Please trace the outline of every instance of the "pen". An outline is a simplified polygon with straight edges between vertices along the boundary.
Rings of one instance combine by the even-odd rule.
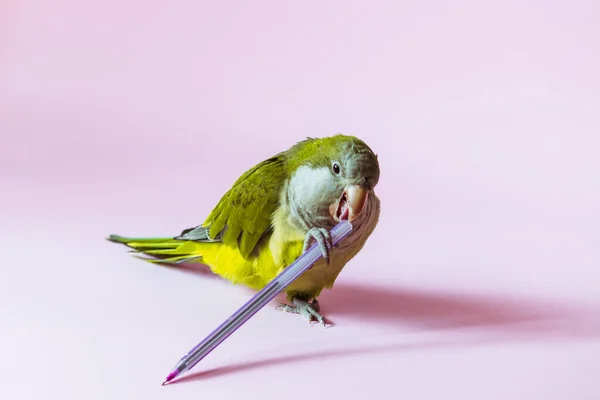
[[[256,294],[211,333],[184,356],[179,361],[164,381],[163,386],[182,373],[191,369],[258,311],[274,298],[319,259],[323,255],[316,242],[268,284]],[[341,220],[330,232],[333,245],[335,245],[349,234],[352,230],[352,224],[347,220]]]

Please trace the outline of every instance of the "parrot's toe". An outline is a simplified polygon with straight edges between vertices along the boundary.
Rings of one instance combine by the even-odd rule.
[[[314,239],[322,251],[323,257],[327,264],[329,264],[329,249],[333,247],[333,243],[332,238],[330,234],[326,229],[322,228],[311,228],[307,233],[304,242],[303,252],[306,252],[310,246],[312,241],[311,239]]]
[[[303,316],[308,319],[309,323],[312,323],[313,319],[324,326],[326,326],[326,321],[324,317],[318,312],[320,309],[320,305],[316,299],[313,300],[312,303],[305,301],[297,299],[293,299],[293,305],[285,304],[281,304],[277,306],[277,309],[285,312],[299,314]]]

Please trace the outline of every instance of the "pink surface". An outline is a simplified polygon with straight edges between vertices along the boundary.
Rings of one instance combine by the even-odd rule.
[[[4,0],[0,5],[0,215],[3,251],[0,267],[0,399],[367,399],[552,399],[579,400],[600,399],[600,50],[600,1],[416,2],[185,2]],[[128,256],[125,248],[105,241],[105,235],[172,235],[200,221],[244,169],[307,136],[323,136],[339,131],[360,136],[378,152],[382,170],[378,192],[383,204],[382,220],[372,239],[321,300],[325,315],[336,324],[333,328],[310,327],[302,318],[265,308],[179,382],[162,388],[161,382],[178,359],[250,297],[252,293],[196,271],[154,267]]]

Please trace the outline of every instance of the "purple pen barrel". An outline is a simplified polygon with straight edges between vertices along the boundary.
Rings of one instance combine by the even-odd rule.
[[[180,360],[162,384],[164,385],[182,373],[188,370],[200,361],[258,311],[282,290],[281,283],[275,279],[249,300],[225,321],[221,324],[202,341],[192,349]]]

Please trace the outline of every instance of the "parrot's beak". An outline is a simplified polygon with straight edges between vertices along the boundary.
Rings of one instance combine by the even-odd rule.
[[[362,186],[354,185],[346,188],[341,198],[330,206],[330,212],[332,216],[336,221],[347,220],[351,222],[360,214],[366,203],[368,196],[368,190]]]

